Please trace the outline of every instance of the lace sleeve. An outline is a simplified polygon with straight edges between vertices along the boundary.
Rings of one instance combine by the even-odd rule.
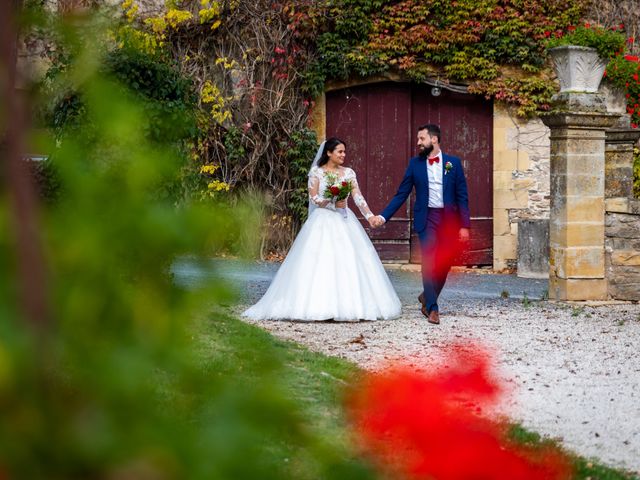
[[[356,177],[354,172],[350,180],[352,184],[352,195],[354,202],[362,214],[367,220],[374,215],[369,208],[368,205],[359,188]]]
[[[325,207],[329,203],[329,199],[323,198],[319,193],[319,178],[313,171],[308,178],[308,188],[309,200],[319,207]]]

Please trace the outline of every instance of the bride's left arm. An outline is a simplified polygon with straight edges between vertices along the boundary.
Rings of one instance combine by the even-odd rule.
[[[374,216],[374,215],[369,208],[368,205],[359,188],[356,177],[354,172],[352,180],[351,181],[352,185],[352,195],[354,202],[360,211],[363,216],[368,220]]]

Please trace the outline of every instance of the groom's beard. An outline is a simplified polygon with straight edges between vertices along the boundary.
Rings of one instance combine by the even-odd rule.
[[[432,145],[427,146],[429,147],[420,147],[419,155],[420,157],[425,159],[429,157],[429,156],[433,150],[434,146]]]

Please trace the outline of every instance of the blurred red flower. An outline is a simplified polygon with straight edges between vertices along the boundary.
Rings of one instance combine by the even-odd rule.
[[[488,353],[470,345],[456,345],[449,348],[445,360],[436,373],[419,373],[407,367],[395,366],[379,373],[368,373],[355,384],[348,397],[347,409],[350,420],[360,444],[378,466],[394,479],[481,480],[518,480],[562,479],[569,478],[571,472],[567,458],[559,451],[550,447],[535,449],[514,443],[507,438],[507,426],[482,415],[483,410],[496,403],[503,389],[489,373],[490,358]]]

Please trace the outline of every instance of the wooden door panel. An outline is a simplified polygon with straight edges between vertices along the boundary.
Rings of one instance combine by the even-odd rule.
[[[327,136],[337,136],[347,143],[347,166],[351,166],[356,172],[359,186],[373,213],[379,214],[395,193],[406,167],[409,151],[409,138],[411,111],[411,92],[404,84],[383,83],[352,88],[327,93]],[[411,217],[409,205],[403,206],[384,229],[371,229],[351,199],[350,208],[357,214],[383,260],[408,261],[410,248],[409,243]]]

